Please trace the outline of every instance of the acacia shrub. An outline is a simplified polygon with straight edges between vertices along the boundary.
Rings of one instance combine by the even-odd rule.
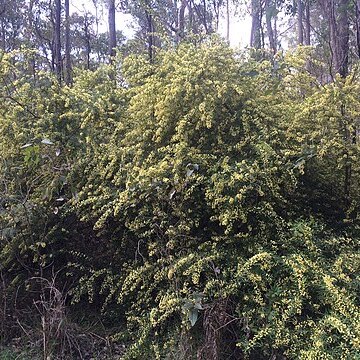
[[[330,159],[307,150],[314,145],[321,148],[323,138],[313,136],[310,121],[319,129],[325,120],[315,116],[301,124],[310,102],[327,95],[311,76],[301,69],[306,59],[291,55],[282,60],[256,62],[233,53],[226,45],[215,42],[199,46],[183,45],[159,55],[155,64],[147,64],[142,57],[129,57],[122,65],[123,76],[128,86],[129,104],[125,112],[126,122],[120,122],[102,155],[89,164],[89,169],[98,169],[81,190],[76,206],[84,221],[93,222],[98,231],[111,237],[118,247],[115,265],[122,270],[115,272],[113,263],[105,269],[95,269],[82,277],[80,286],[74,291],[79,299],[89,291],[108,293],[105,305],[118,302],[128,330],[118,336],[131,341],[125,358],[160,358],[167,356],[190,358],[197,352],[200,358],[225,358],[232,356],[255,358],[284,355],[290,358],[342,358],[358,356],[359,319],[356,310],[360,300],[354,291],[358,284],[357,270],[359,263],[356,230],[351,237],[322,223],[326,213],[317,213],[314,206],[307,206],[313,201],[304,174],[316,181],[317,175],[307,174],[309,168],[328,168],[322,184],[334,181]],[[352,262],[342,263],[351,254]],[[103,287],[97,283],[99,278],[104,280]]]
[[[116,88],[110,74],[114,70],[108,67],[103,67],[93,72],[87,71],[80,72],[75,79],[72,87],[61,87],[51,74],[44,72],[29,73],[27,69],[37,55],[35,51],[23,49],[23,50],[0,55],[0,97],[2,104],[0,115],[0,268],[2,282],[1,301],[4,306],[2,315],[1,340],[5,341],[22,334],[19,322],[32,329],[34,319],[40,322],[38,310],[33,306],[42,294],[34,278],[41,277],[51,282],[56,275],[58,287],[66,293],[71,283],[66,274],[66,264],[73,259],[73,253],[85,248],[89,250],[89,243],[97,247],[96,240],[91,224],[79,224],[76,213],[68,208],[68,203],[71,198],[75,197],[82,181],[85,158],[93,156],[112,131],[115,119],[119,117],[125,98],[121,95],[122,87]]]
[[[306,57],[299,53],[256,61],[246,54],[237,54],[220,42],[211,40],[199,46],[187,44],[160,53],[153,64],[141,57],[131,56],[122,62],[116,78],[111,68],[103,67],[95,71],[80,71],[72,87],[60,87],[52,76],[41,72],[35,76],[23,72],[28,54],[5,55],[0,62],[3,106],[0,111],[1,191],[0,219],[1,233],[0,253],[1,275],[5,278],[7,299],[21,297],[25,309],[38,293],[29,280],[38,275],[49,279],[58,272],[59,288],[66,285],[68,308],[102,312],[107,325],[123,326],[112,338],[127,343],[125,359],[158,358],[267,358],[271,357],[344,359],[359,357],[359,256],[357,143],[344,141],[341,106],[345,104],[347,129],[354,131],[359,101],[352,91],[358,87],[357,75],[324,87],[305,70]],[[344,171],[352,160],[351,203],[343,199]],[[329,186],[337,190],[330,197]]]

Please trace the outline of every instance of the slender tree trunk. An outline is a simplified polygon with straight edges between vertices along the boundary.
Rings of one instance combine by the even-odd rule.
[[[267,34],[268,36],[270,48],[274,54],[277,52],[277,47],[274,32],[272,24],[272,15],[273,15],[271,10],[272,2],[271,0],[265,0],[265,10],[266,16],[265,14],[266,20]]]
[[[348,11],[350,3],[350,0],[329,0],[325,9],[329,16],[330,43],[332,55],[332,65],[334,72],[344,78],[348,75],[349,40],[349,33],[350,29]],[[351,192],[352,172],[352,168],[351,157],[349,153],[349,148],[352,143],[352,135],[349,129],[349,121],[347,118],[345,104],[341,103],[341,130],[343,131],[344,141],[344,157],[345,161],[344,174],[344,180],[343,189],[344,193],[345,207],[349,208],[351,200],[350,196]]]
[[[0,9],[1,25],[1,47],[4,52],[5,52],[7,47],[6,42],[6,25],[4,21],[3,16],[6,12],[6,6],[3,2],[2,5]]]
[[[310,14],[310,0],[306,0],[305,7],[305,26],[304,37],[305,45],[310,46],[311,44],[310,35],[311,37],[311,33]]]
[[[344,77],[348,75],[349,50],[349,42],[350,26],[349,22],[348,9],[350,5],[350,0],[340,0],[339,19],[339,45],[340,49],[339,54],[339,62],[338,66],[340,75]]]
[[[274,19],[274,35],[276,46],[278,46],[278,35],[277,20],[278,18],[277,13]]]
[[[217,1],[213,1],[213,14],[215,14],[215,22],[212,15],[212,20],[210,23],[210,31],[215,33],[218,32],[219,27],[220,15],[220,3]],[[209,13],[212,14],[212,12]]]
[[[71,55],[70,31],[70,23],[69,4],[69,0],[65,0],[65,82],[66,84],[70,84],[72,80],[72,76]]]
[[[325,7],[325,15],[327,11],[329,14],[329,32],[331,56],[331,70],[335,69],[335,73],[339,72],[337,70],[336,72],[338,60],[338,45],[336,17],[336,12],[334,0],[330,0],[326,9]],[[332,75],[333,77],[333,72]]]
[[[153,19],[152,15],[148,9],[145,9],[145,14],[147,21],[147,27],[148,47],[148,51],[149,61],[152,62],[153,62],[154,58],[154,28]]]
[[[6,27],[4,22],[3,15],[5,14],[6,10],[5,4],[3,2],[2,5],[0,9],[1,25],[1,48],[5,53],[6,49],[6,38],[5,29]]]
[[[178,30],[177,39],[178,43],[184,36],[185,32],[185,10],[187,5],[187,1],[186,0],[182,0],[181,3],[178,15],[177,22],[177,26]]]
[[[200,24],[203,26],[206,34],[211,34],[212,30],[211,24],[208,23],[207,18],[207,11],[206,0],[202,0],[202,6],[198,4],[195,4],[194,0],[191,0],[190,3],[192,3],[192,11],[193,9],[191,16],[196,15]],[[199,29],[195,28],[196,24],[195,22],[194,22],[195,33],[199,33]]]
[[[303,5],[302,0],[298,0],[298,45],[303,45],[304,41],[303,21]]]
[[[3,19],[1,22],[1,47],[4,52],[6,51],[6,42],[5,25]]]
[[[84,30],[86,46],[86,69],[90,69],[90,59],[91,51],[90,34],[89,29],[88,14],[85,15],[84,24]]]
[[[349,0],[339,0],[338,4],[335,3],[335,0],[330,0],[330,7],[329,11],[330,13],[329,20],[330,36],[330,40],[332,55],[332,62],[334,67],[335,73],[339,74],[343,77],[347,76],[348,72],[349,41],[349,21],[348,14]]]
[[[206,0],[203,0],[203,23],[205,30],[206,34],[210,34],[211,32],[208,25],[207,18],[207,9]]]
[[[260,47],[263,48],[265,47],[265,34],[262,21],[263,17],[264,9],[262,5],[262,1],[260,0],[260,37],[261,41],[260,43]]]
[[[110,62],[112,62],[116,54],[116,48],[117,44],[116,37],[116,30],[115,9],[115,0],[108,0],[108,14],[109,34],[109,48]]]
[[[336,72],[340,74],[341,77],[346,77],[348,74],[349,43],[349,31],[350,33],[349,24],[348,11],[350,3],[350,0],[339,0],[338,23],[337,29],[338,31],[338,47],[336,63]],[[350,206],[351,198],[352,167],[351,158],[347,149],[346,148],[345,154],[347,158],[345,168],[344,192],[345,198],[345,203],[348,208]],[[352,134],[350,133],[348,121],[346,120],[345,105],[342,105],[342,111],[345,127],[345,147],[351,146],[352,142]]]
[[[95,15],[96,31],[96,36],[100,35],[99,34],[99,16],[98,11],[99,13],[98,8],[98,2],[97,0],[93,0],[92,2],[94,6],[95,10]]]
[[[188,10],[189,24],[189,28],[191,31],[191,32],[195,34],[196,33],[196,29],[194,25],[194,13],[193,6],[191,0],[188,3]]]
[[[184,17],[184,16],[181,15],[181,4],[179,9],[178,7],[178,2],[177,0],[173,0],[173,2],[172,6],[174,10],[175,16],[174,14],[175,28],[175,43],[177,44],[180,42],[181,38],[181,28],[180,23]]]
[[[230,7],[229,0],[226,0],[226,39],[229,44],[230,42]]]
[[[178,29],[179,29],[179,16],[180,18],[179,12],[180,14],[180,9],[178,7],[178,0],[173,0],[172,6],[174,13],[175,28]]]
[[[61,0],[55,0],[55,22],[54,35],[55,61],[55,72],[59,81],[60,83],[62,79],[62,66],[61,45]]]
[[[254,48],[259,49],[261,48],[262,41],[261,40],[261,8],[260,0],[252,0],[251,3],[251,11],[252,23],[250,41],[250,46]]]
[[[357,53],[357,54],[360,59],[360,0],[356,0],[356,4],[355,2],[356,8],[355,6],[356,12],[356,35]]]

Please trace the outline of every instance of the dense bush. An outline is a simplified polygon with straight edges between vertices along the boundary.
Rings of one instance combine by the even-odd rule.
[[[26,78],[11,57],[20,54],[4,55],[0,64],[3,84],[0,135],[1,157],[0,252],[4,310],[13,314],[29,305],[39,294],[34,277],[50,278],[54,273],[67,295],[67,307],[74,313],[79,311],[78,303],[92,313],[100,312],[114,340],[126,344],[125,358],[265,359],[276,356],[292,359],[354,359],[360,356],[359,275],[360,267],[358,209],[359,200],[358,129],[360,94],[357,73],[323,86],[306,70],[307,54],[298,53],[255,61],[247,54],[237,54],[217,41],[200,46],[182,45],[159,55],[152,65],[140,57],[127,57],[118,70],[108,67],[79,73],[72,87],[61,87],[47,74]],[[21,54],[22,65],[35,54]],[[0,330],[14,326],[11,319]]]

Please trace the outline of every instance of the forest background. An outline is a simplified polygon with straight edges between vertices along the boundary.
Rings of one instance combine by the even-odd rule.
[[[241,3],[221,0],[191,0],[93,1],[96,12],[79,5],[79,11],[70,11],[70,0],[0,0],[0,360],[17,359],[356,359],[360,359],[360,254],[359,250],[360,170],[359,160],[360,120],[360,2],[356,0],[253,0]],[[251,20],[249,47],[236,50],[229,47],[231,10],[240,16],[246,10]],[[118,30],[116,13],[128,14],[135,25],[130,39]],[[221,16],[226,27],[223,39],[218,33]]]

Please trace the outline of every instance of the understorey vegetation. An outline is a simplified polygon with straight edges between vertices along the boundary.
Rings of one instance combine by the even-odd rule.
[[[274,54],[261,50],[235,52],[215,37],[195,44],[187,42],[157,52],[155,60],[139,55],[120,56],[109,65],[103,65],[94,70],[76,70],[71,84],[60,84],[55,74],[45,71],[27,72],[39,55],[37,51],[22,49],[0,54],[0,337],[0,359],[205,359],[360,359],[360,214],[360,74],[355,65],[346,76],[335,75],[332,81],[325,81],[316,74],[325,66],[315,48],[301,46],[296,50]]]

